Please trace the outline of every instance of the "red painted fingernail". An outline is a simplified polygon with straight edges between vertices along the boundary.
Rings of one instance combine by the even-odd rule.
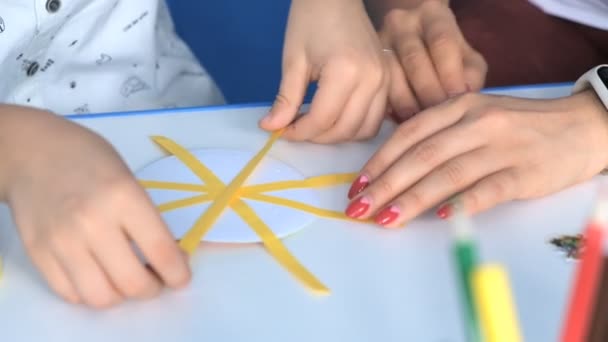
[[[392,223],[399,217],[401,212],[397,206],[393,205],[390,206],[384,209],[376,216],[375,221],[377,224],[382,225],[387,225]]]
[[[467,92],[471,92],[472,90],[472,88],[467,82],[466,86]]]
[[[364,215],[368,210],[370,206],[370,202],[368,198],[366,197],[361,197],[356,200],[350,204],[346,210],[346,215],[349,217],[354,218],[358,218]]]
[[[352,185],[348,193],[348,199],[352,199],[362,192],[369,184],[369,177],[368,177],[364,175],[360,175],[355,181]]]
[[[444,220],[449,218],[452,214],[453,210],[452,209],[452,205],[450,204],[444,204],[437,210],[436,214],[439,218],[444,219]]]

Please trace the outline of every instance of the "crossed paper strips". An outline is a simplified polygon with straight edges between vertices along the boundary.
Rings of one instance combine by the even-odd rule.
[[[201,182],[197,184],[149,180],[139,180],[146,189],[195,192],[197,195],[160,204],[158,207],[161,213],[210,202],[210,204],[179,242],[181,248],[190,254],[194,252],[203,238],[211,229],[222,213],[229,208],[256,233],[269,253],[287,270],[307,287],[316,293],[328,295],[330,290],[294,257],[270,228],[243,199],[258,201],[289,208],[326,218],[349,220],[342,212],[320,208],[302,202],[273,195],[266,193],[285,190],[321,188],[340,185],[352,182],[358,174],[352,173],[330,174],[299,180],[291,180],[252,185],[245,185],[246,181],[281,135],[280,131],[272,134],[263,147],[241,170],[227,185],[209,168],[186,149],[168,138],[159,136],[152,137],[153,141],[170,154],[174,156],[192,171]]]

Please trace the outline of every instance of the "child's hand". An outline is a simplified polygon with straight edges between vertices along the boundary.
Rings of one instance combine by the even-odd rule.
[[[554,100],[534,100],[473,94],[464,95],[424,111],[402,124],[393,135],[371,159],[363,169],[361,178],[353,185],[349,196],[357,196],[347,210],[348,216],[360,218],[375,217],[377,223],[389,227],[399,226],[457,193],[462,193],[463,206],[472,215],[509,200],[535,198],[549,194],[586,180],[597,174],[608,165],[608,113],[591,90],[571,97]],[[450,216],[450,206],[442,206],[436,214],[443,218]]]
[[[287,126],[284,137],[294,140],[305,140],[321,143],[341,142],[353,139],[365,139],[375,136],[385,115],[389,80],[386,70],[386,59],[377,35],[366,13],[361,0],[292,0],[283,56],[283,77],[276,100],[269,114],[260,124],[265,130],[276,130]],[[318,79],[318,89],[313,99],[309,113],[293,122],[303,101],[309,83]]]
[[[157,295],[164,285],[177,289],[189,281],[190,273],[186,260],[146,194],[112,147],[96,134],[55,115],[21,108],[9,108],[17,119],[2,121],[0,137],[12,136],[1,143],[14,148],[8,154],[4,189],[21,237],[30,256],[54,291],[70,302],[83,303],[98,308],[106,307],[130,298],[141,299]],[[142,264],[132,249],[132,242],[140,249],[150,265],[150,270]],[[3,111],[4,116],[11,114]]]
[[[391,85],[389,95],[389,101],[395,118],[401,121],[407,119],[419,111],[440,103],[449,97],[455,96],[468,91],[481,89],[484,84],[487,66],[483,57],[466,42],[446,1],[434,0],[427,0],[412,8],[393,8],[383,17],[379,34],[384,45],[393,49],[394,53],[389,60],[391,76]]]

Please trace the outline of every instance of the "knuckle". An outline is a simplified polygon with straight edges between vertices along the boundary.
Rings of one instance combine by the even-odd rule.
[[[394,189],[394,185],[384,177],[381,178],[377,180],[377,190],[385,196],[391,194],[393,194]]]
[[[421,129],[420,125],[417,120],[413,119],[415,120],[410,120],[405,123],[401,124],[397,129],[395,133],[397,136],[396,138],[400,141],[409,141],[405,139],[411,139],[411,137],[416,135],[420,130]]]
[[[90,280],[83,284],[85,287],[81,289],[83,296],[84,302],[88,305],[94,308],[99,309],[105,309],[111,307],[115,305],[120,301],[120,298],[111,288],[108,282],[94,282]]]
[[[477,190],[473,189],[473,190],[467,192],[464,196],[464,200],[466,205],[466,209],[472,213],[474,213],[478,211],[481,207],[481,202]]]
[[[106,181],[107,182],[105,186],[107,193],[108,203],[123,205],[133,202],[133,195],[136,188],[137,183],[133,177],[125,173],[116,176]]]
[[[457,43],[453,39],[449,32],[445,30],[437,30],[433,32],[430,32],[428,37],[429,43],[429,47],[433,50],[442,52],[453,47]]]
[[[367,127],[363,129],[360,133],[358,137],[358,139],[363,140],[368,140],[373,138],[376,137],[380,129],[380,128],[377,124],[376,126],[367,128]]]
[[[278,93],[275,98],[273,106],[287,107],[291,107],[292,104],[291,103],[289,99],[284,94],[280,93]]]
[[[505,132],[509,127],[511,123],[510,115],[500,108],[493,106],[488,106],[481,111],[480,116],[479,123],[482,127],[481,128],[489,132]]]
[[[71,246],[74,242],[75,238],[74,234],[70,232],[64,227],[55,227],[52,234],[46,237],[49,245],[53,249],[57,251],[60,250],[64,250],[67,246]],[[38,246],[42,242],[36,242]]]
[[[459,161],[451,161],[444,166],[442,171],[445,175],[445,177],[452,186],[460,188],[466,185],[466,180],[465,173],[464,169],[462,165]]]
[[[399,8],[396,8],[389,11],[384,18],[384,25],[388,27],[401,27],[404,23],[408,19],[409,15],[407,11],[403,9]]]
[[[368,175],[368,176],[373,175],[378,175],[382,173],[382,171],[386,169],[391,163],[390,159],[383,153],[377,153],[363,168],[362,173]]]
[[[426,57],[424,51],[416,47],[408,46],[406,43],[402,48],[403,53],[401,55],[402,65],[407,71],[408,75],[417,75],[424,70],[423,65]]]
[[[489,181],[488,187],[489,187],[491,195],[493,198],[495,202],[496,202],[507,199],[508,195],[506,184],[503,181],[496,179]]]
[[[405,207],[415,208],[418,211],[422,210],[428,206],[428,200],[418,191],[414,189],[410,190],[412,191],[408,191],[403,200],[404,204],[404,208]]]
[[[351,80],[357,78],[360,72],[361,68],[360,58],[356,52],[346,51],[343,54],[336,58],[333,65],[335,66],[336,71],[338,71],[343,79]]]
[[[137,297],[142,297],[149,293],[152,289],[150,282],[145,279],[131,275],[125,279],[125,283],[122,289],[123,293],[128,297],[136,298]]]
[[[314,127],[323,131],[329,130],[331,128],[335,125],[337,119],[332,115],[320,115],[320,113],[312,113],[310,117],[311,123]],[[331,113],[326,113],[329,114]]]
[[[430,142],[426,142],[418,146],[414,149],[413,155],[416,161],[421,163],[428,164],[432,164],[436,160],[439,153],[439,147],[434,143]]]

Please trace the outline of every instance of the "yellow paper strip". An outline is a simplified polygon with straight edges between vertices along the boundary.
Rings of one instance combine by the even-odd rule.
[[[191,229],[185,235],[180,242],[180,246],[189,254],[193,253],[203,237],[219,217],[223,210],[228,206],[235,196],[240,188],[275,142],[280,137],[280,132],[273,133],[263,148],[252,158],[232,181],[218,196],[208,209]]]
[[[245,202],[238,200],[232,205],[232,209],[253,229],[262,240],[264,245],[270,254],[286,268],[291,273],[305,285],[317,294],[326,295],[331,291],[323,284],[297,260],[281,242],[272,231],[256,214]]]
[[[207,192],[210,188],[208,186],[200,184],[193,184],[173,182],[158,181],[140,180],[140,184],[144,187],[149,189],[172,190],[180,191],[203,192]]]
[[[197,159],[197,158],[184,148],[168,138],[160,136],[155,136],[151,139],[160,146],[176,157],[181,161],[205,183],[211,189],[223,186],[223,183],[213,173],[213,172]]]
[[[263,148],[256,154],[227,187],[223,183],[211,170],[206,167],[185,149],[167,138],[157,137],[153,140],[174,155],[191,169],[204,182],[211,188],[214,189],[214,193],[209,195],[209,199],[215,200],[205,213],[199,217],[191,229],[180,242],[180,246],[188,252],[192,253],[204,235],[228,204],[260,237],[267,250],[290,272],[312,290],[321,294],[326,294],[330,291],[311,273],[303,266],[297,260],[284,246],[271,230],[255,213],[245,202],[239,199],[239,189],[280,135],[280,132],[273,134]],[[199,201],[207,201],[206,194],[182,200],[182,205],[187,205]],[[167,207],[177,207],[176,202],[163,204]]]
[[[320,188],[353,182],[359,174],[355,173],[341,173],[339,174],[331,174],[320,176],[312,177],[302,180],[296,180],[282,181],[256,185],[247,186],[243,187],[242,192],[244,194],[262,193],[266,192],[306,188]]]
[[[474,297],[482,328],[482,332],[485,337],[484,341],[489,342],[517,342],[522,340],[519,329],[515,306],[513,300],[506,271],[501,266],[495,265],[485,265],[477,267],[472,276],[472,284]]]
[[[262,202],[270,203],[302,211],[321,217],[354,221],[361,222],[360,220],[354,220],[345,215],[343,212],[335,211],[327,209],[319,208],[300,202],[274,196],[261,194],[251,193],[253,194],[244,194],[243,197],[246,198]]]
[[[159,205],[158,208],[160,212],[165,212],[182,208],[203,203],[209,201],[213,200],[213,195],[209,194],[205,194],[197,196],[182,199],[169,202]]]

